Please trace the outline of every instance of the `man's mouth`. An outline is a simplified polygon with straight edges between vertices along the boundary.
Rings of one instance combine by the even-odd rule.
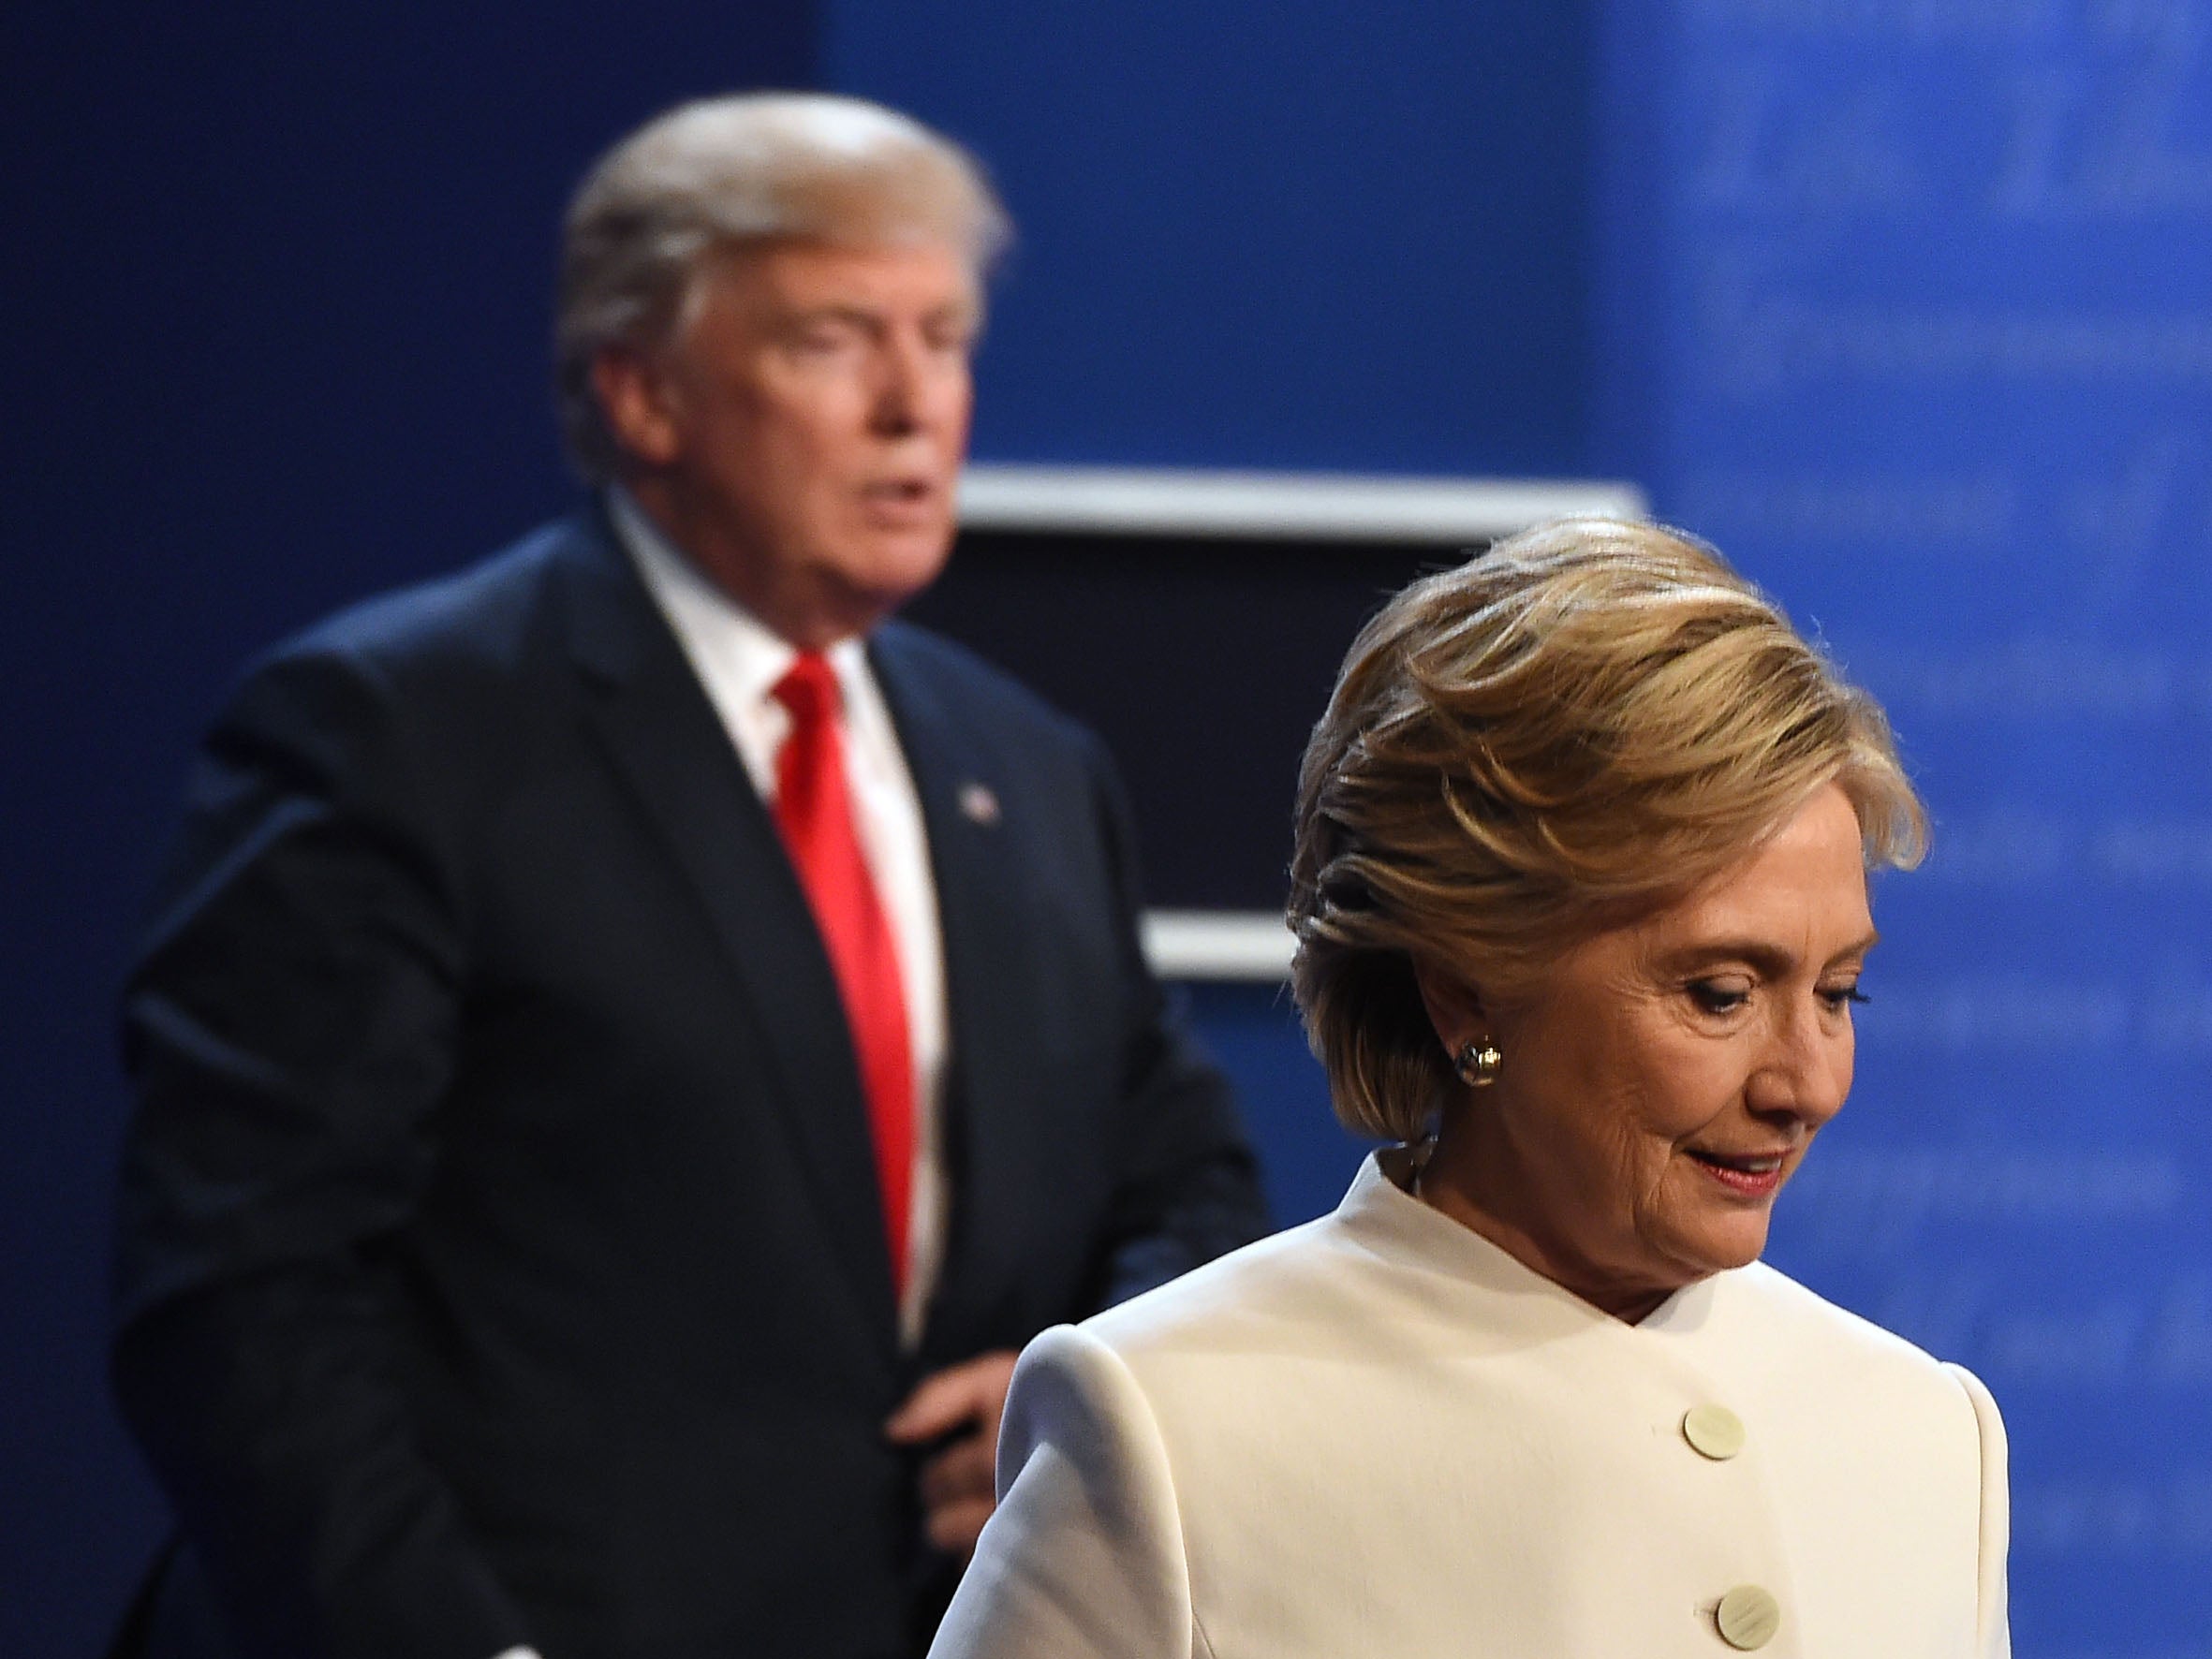
[[[920,477],[901,477],[873,481],[863,486],[861,492],[862,499],[872,506],[897,507],[917,506],[931,500],[936,493],[935,487],[928,479]]]

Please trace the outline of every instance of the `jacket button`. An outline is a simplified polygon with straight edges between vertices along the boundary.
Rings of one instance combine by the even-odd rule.
[[[1736,1457],[1746,1443],[1746,1429],[1740,1418],[1725,1406],[1708,1403],[1693,1407],[1684,1417],[1681,1426],[1683,1436],[1697,1452],[1713,1461],[1725,1461]]]
[[[1753,1651],[1765,1645],[1778,1631],[1781,1617],[1778,1604],[1770,1593],[1757,1585],[1739,1585],[1725,1593],[1716,1608],[1716,1621],[1719,1636],[1732,1647],[1740,1651]]]

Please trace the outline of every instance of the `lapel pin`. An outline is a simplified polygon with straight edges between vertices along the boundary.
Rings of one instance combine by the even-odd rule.
[[[959,810],[971,823],[986,828],[996,826],[1001,816],[1000,803],[995,792],[981,782],[969,782],[961,786],[957,798]]]

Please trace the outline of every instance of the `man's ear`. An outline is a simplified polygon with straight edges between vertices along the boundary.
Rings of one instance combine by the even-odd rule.
[[[1412,969],[1428,1019],[1447,1054],[1453,1054],[1472,1037],[1485,1034],[1489,1018],[1478,988],[1467,984],[1431,962],[1416,961]]]
[[[633,345],[620,345],[602,348],[591,363],[591,383],[605,424],[620,448],[631,460],[647,468],[666,467],[681,454],[682,432],[671,407],[669,390],[659,366],[649,354]]]

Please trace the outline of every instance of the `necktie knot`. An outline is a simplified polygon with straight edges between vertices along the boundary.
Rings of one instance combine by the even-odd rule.
[[[839,705],[839,688],[833,669],[822,653],[807,650],[799,653],[785,675],[775,683],[772,694],[789,712],[795,724],[808,727],[832,718]]]

